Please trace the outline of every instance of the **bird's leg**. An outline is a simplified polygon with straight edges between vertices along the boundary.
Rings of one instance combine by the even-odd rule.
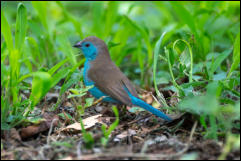
[[[108,96],[103,96],[101,97],[94,102],[93,105],[95,105],[99,103],[105,98]]]

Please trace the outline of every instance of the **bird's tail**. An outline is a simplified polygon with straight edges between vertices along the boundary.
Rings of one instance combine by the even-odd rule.
[[[153,107],[140,99],[132,95],[126,87],[125,88],[128,94],[131,99],[132,104],[135,105],[139,106],[150,112],[155,115],[167,121],[171,121],[173,120],[162,112]]]
[[[133,104],[141,107],[155,115],[167,121],[170,121],[173,120],[162,112],[148,104],[140,99],[133,96],[131,98]]]

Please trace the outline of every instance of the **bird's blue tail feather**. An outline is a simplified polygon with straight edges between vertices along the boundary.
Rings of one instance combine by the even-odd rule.
[[[140,99],[133,96],[131,98],[133,104],[141,107],[155,115],[167,121],[170,121],[173,120],[162,112],[148,104]]]
[[[140,99],[132,95],[126,87],[125,88],[129,96],[130,97],[133,104],[141,107],[155,115],[167,121],[170,121],[173,120],[162,112],[148,104]]]

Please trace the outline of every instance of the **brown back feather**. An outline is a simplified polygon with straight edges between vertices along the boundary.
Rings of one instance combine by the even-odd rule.
[[[85,41],[90,41],[95,45],[98,47],[98,55],[95,60],[90,62],[90,68],[88,72],[88,76],[91,80],[95,82],[95,86],[99,88],[101,91],[124,104],[132,106],[131,100],[126,91],[125,86],[133,96],[138,97],[137,93],[132,83],[131,82],[120,70],[112,61],[109,54],[107,47],[103,40],[99,39],[95,37],[89,37],[84,40]]]

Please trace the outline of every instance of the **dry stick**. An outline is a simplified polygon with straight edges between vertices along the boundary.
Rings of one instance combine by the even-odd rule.
[[[192,128],[190,136],[188,142],[183,150],[179,152],[178,153],[165,155],[166,154],[154,154],[138,153],[128,153],[124,152],[118,153],[106,153],[94,154],[86,155],[82,155],[82,159],[88,159],[100,157],[128,157],[145,158],[170,158],[177,157],[181,155],[187,151],[189,147],[193,137],[193,135],[196,129],[197,123],[197,121],[196,120]]]
[[[53,123],[58,120],[56,118],[52,120],[48,134],[47,139],[47,145],[49,145],[50,134],[52,133],[53,127]]]
[[[81,151],[82,139],[78,142],[77,147],[77,156],[78,160],[82,160],[81,154],[82,156]]]

